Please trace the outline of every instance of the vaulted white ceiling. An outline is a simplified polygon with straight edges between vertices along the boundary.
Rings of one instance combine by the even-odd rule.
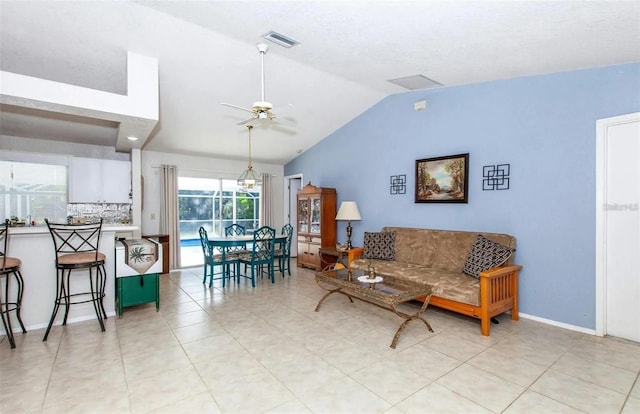
[[[223,101],[247,108],[260,99],[260,56],[255,45],[262,41],[271,47],[265,57],[266,99],[275,105],[276,122],[257,124],[253,132],[252,149],[254,160],[282,164],[294,158],[388,95],[408,91],[387,80],[420,74],[447,86],[640,61],[640,1],[322,1],[4,1],[0,1],[0,70],[125,95],[127,91],[127,51],[158,59],[160,120],[144,143],[143,149],[224,158],[245,159],[247,154],[247,128],[236,124],[251,114],[220,105]],[[118,124],[109,120],[40,110],[34,103],[27,106],[1,104],[0,134],[115,146]],[[264,40],[261,36],[272,29],[301,43],[289,49]]]

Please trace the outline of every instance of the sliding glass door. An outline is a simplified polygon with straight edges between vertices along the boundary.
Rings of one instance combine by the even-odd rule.
[[[249,234],[260,226],[260,188],[255,188],[250,191],[246,191],[238,186],[236,180],[186,177],[179,177],[178,183],[179,189],[179,215],[182,265],[186,267],[203,263],[202,254],[199,238],[199,228],[204,227],[210,236],[224,235],[224,228],[231,224],[236,223],[244,226]]]

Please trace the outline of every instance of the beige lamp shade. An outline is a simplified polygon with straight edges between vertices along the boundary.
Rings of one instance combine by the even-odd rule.
[[[347,228],[346,227],[347,235],[347,250],[352,249],[351,237],[352,233],[351,221],[357,221],[361,220],[361,218],[356,202],[352,201],[343,201],[340,206],[340,207],[336,216],[336,220],[341,220],[348,221]]]
[[[343,201],[340,206],[340,207],[336,216],[336,220],[358,221],[362,219],[361,218],[356,202],[352,201]]]

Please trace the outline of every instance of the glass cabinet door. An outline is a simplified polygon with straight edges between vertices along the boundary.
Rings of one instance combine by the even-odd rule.
[[[319,234],[321,233],[321,201],[319,198],[313,198],[310,200],[311,204],[311,210],[310,214],[311,218],[311,226],[310,233]]]
[[[298,199],[298,232],[303,233],[309,233],[309,199]]]

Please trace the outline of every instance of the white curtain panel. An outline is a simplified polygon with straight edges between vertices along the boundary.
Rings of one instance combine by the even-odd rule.
[[[169,235],[170,242],[169,257],[170,269],[178,269],[181,267],[180,256],[180,236],[179,225],[178,202],[178,171],[176,166],[172,165],[162,165],[162,178],[161,195],[160,218],[160,233]]]
[[[261,198],[260,202],[261,208],[262,226],[268,226],[273,227],[274,219],[274,215],[272,199],[273,199],[272,194],[273,191],[272,186],[272,182],[273,180],[270,174],[262,174],[262,185]]]

